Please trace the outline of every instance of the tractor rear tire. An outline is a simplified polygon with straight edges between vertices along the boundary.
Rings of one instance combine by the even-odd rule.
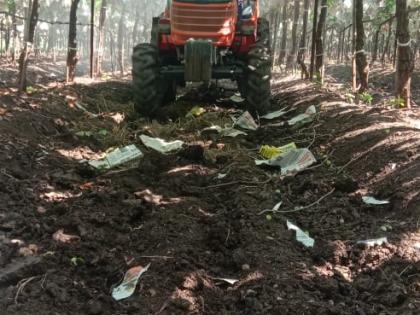
[[[133,85],[135,108],[139,114],[149,117],[153,117],[162,104],[163,99],[161,89],[161,84],[159,64],[158,50],[156,46],[151,44],[139,44],[133,49],[132,63],[133,61],[132,69]]]
[[[246,98],[250,111],[253,115],[260,114],[265,114],[268,110],[270,106],[271,90],[271,60],[270,47],[263,44],[257,43],[250,47],[247,57],[246,80],[245,84]]]

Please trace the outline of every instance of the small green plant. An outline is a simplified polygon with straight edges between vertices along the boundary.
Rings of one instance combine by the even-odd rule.
[[[26,89],[26,93],[29,94],[33,94],[38,91],[37,90],[37,89],[31,86],[28,86]]]
[[[81,257],[79,257],[75,256],[70,259],[71,265],[75,266],[76,267],[80,265],[81,265],[85,264],[85,260]]]
[[[403,98],[399,97],[395,97],[390,100],[390,104],[394,107],[399,108],[404,108],[405,106],[405,100]]]
[[[373,100],[373,96],[369,93],[368,92],[364,92],[360,94],[359,93],[360,100],[364,103],[368,105],[371,105]]]

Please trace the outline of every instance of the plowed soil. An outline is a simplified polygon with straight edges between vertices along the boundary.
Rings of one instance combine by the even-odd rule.
[[[2,87],[0,93],[0,314],[361,314],[418,314],[420,307],[420,109],[398,110],[378,104],[373,106],[348,104],[343,91],[333,86],[321,88],[304,81],[289,78],[273,80],[273,109],[292,109],[285,117],[272,121],[262,121],[258,130],[236,138],[222,138],[217,135],[199,133],[214,121],[226,122],[238,106],[232,102],[197,96],[185,97],[162,111],[163,122],[148,122],[134,117],[130,85],[126,81],[67,86],[55,83],[40,86],[31,94],[18,97],[12,88]],[[310,147],[318,163],[295,176],[281,177],[277,170],[258,167],[254,163],[260,145],[284,145],[293,141],[300,147]],[[92,158],[108,148],[135,143],[145,155],[137,164],[102,172],[90,170],[79,161]],[[141,277],[133,297],[116,302],[110,294],[130,267],[150,264],[150,269]],[[138,137],[143,133],[171,140],[180,139],[187,143],[186,149],[165,156],[144,147]],[[278,125],[315,104],[319,113],[314,121],[299,128]],[[293,222],[315,239],[315,248],[306,248],[296,240],[294,232],[287,230],[286,220]],[[203,106],[208,112],[198,118],[185,118],[185,114],[195,105]],[[391,202],[385,205],[365,205],[361,199],[367,195]],[[374,246],[361,245],[356,242],[385,236],[389,242]],[[284,202],[278,212],[265,212],[280,201]],[[56,238],[59,230],[72,237],[66,240]],[[76,100],[86,108],[93,116],[75,106]],[[233,285],[217,278],[238,279]]]

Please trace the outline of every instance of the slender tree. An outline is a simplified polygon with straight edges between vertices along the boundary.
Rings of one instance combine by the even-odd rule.
[[[80,0],[72,0],[70,10],[69,32],[68,41],[67,61],[66,82],[73,82],[75,77],[75,73],[76,65],[78,61],[77,52],[77,43],[76,39],[77,35],[77,10]]]
[[[355,0],[356,7],[355,8],[356,18],[355,16],[356,33],[355,54],[356,62],[356,66],[360,83],[360,87],[359,92],[365,92],[368,88],[369,67],[366,58],[366,54],[364,49],[365,35],[363,21],[363,0]]]
[[[317,26],[318,12],[319,0],[315,0],[314,5],[313,19],[312,38],[311,56],[310,69],[310,79],[312,79],[314,74],[315,66],[316,43]]]
[[[104,54],[105,34],[105,23],[107,11],[107,0],[102,0],[100,14],[99,22],[98,39],[98,44],[96,60],[96,75],[99,76],[102,74],[102,62]]]
[[[327,7],[327,0],[321,0],[321,10],[320,14],[317,28],[316,33],[316,53],[315,70],[317,75],[323,83],[324,73],[324,35],[324,30],[326,21],[328,5]]]
[[[35,30],[38,20],[39,4],[38,0],[30,0],[28,8],[28,18],[25,29],[24,45],[19,58],[19,72],[18,83],[19,91],[22,92],[26,90],[27,84],[27,75],[28,59],[33,50]]]
[[[292,30],[292,48],[290,54],[288,55],[287,62],[287,69],[289,69],[293,68],[293,65],[296,59],[297,49],[297,31],[299,22],[300,8],[300,0],[295,0],[294,3],[294,14]]]
[[[395,94],[397,98],[403,99],[406,107],[410,108],[411,104],[411,78],[414,67],[413,58],[411,47],[411,41],[409,29],[409,16],[407,6],[407,0],[397,0],[396,11],[397,27],[396,25],[397,51],[397,58],[395,82]]]
[[[309,0],[305,0],[304,3],[304,9],[303,20],[302,33],[300,41],[299,50],[297,58],[297,62],[301,67],[302,75],[302,79],[304,76],[307,80],[309,77],[309,73],[305,64],[305,56],[307,52],[306,42],[307,32],[307,28],[309,12]]]
[[[91,16],[90,35],[90,59],[89,57],[90,65],[90,77],[93,78],[94,76],[94,32],[95,12],[95,0],[91,0]]]
[[[286,0],[284,6],[283,4],[282,19],[282,37],[278,62],[279,65],[283,64],[285,60],[286,54],[287,43],[288,33],[287,34],[288,28],[288,19],[287,14],[288,4]]]
[[[126,8],[127,7],[123,6],[118,25],[118,38],[117,42],[118,54],[118,63],[120,70],[120,75],[124,75],[125,68],[124,63],[124,40],[125,22]]]

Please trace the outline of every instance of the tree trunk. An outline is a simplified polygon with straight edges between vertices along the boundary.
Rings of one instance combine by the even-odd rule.
[[[27,83],[27,73],[28,59],[33,49],[35,29],[38,21],[39,4],[38,0],[29,1],[28,11],[29,13],[29,20],[26,25],[25,30],[25,39],[24,46],[20,55],[19,60],[19,73],[18,84],[19,92],[26,91]]]
[[[313,79],[315,62],[316,46],[317,23],[318,16],[318,12],[319,0],[315,0],[314,6],[313,19],[312,39],[311,55],[310,70],[310,79]]]
[[[286,1],[286,3],[283,7],[282,20],[282,39],[281,43],[279,56],[278,63],[280,65],[284,63],[286,55],[287,40],[288,34],[287,35],[288,25],[287,9],[288,5]]]
[[[102,72],[102,63],[104,54],[104,50],[105,34],[104,27],[106,18],[107,10],[107,0],[102,0],[99,22],[98,39],[98,44],[96,60],[96,74],[97,76],[101,76]]]
[[[117,42],[118,50],[118,63],[120,71],[121,76],[125,75],[124,74],[125,69],[124,64],[124,51],[123,53],[124,47],[124,32],[125,26],[124,28],[125,16],[125,6],[122,10],[119,22],[118,31],[118,44]]]
[[[294,14],[292,32],[292,48],[290,54],[288,55],[287,62],[287,69],[291,69],[294,68],[294,63],[296,59],[297,49],[297,32],[298,24],[300,13],[300,0],[295,0],[294,3]]]
[[[305,58],[307,50],[306,43],[307,32],[307,28],[309,12],[309,0],[305,0],[304,5],[303,23],[302,32],[297,59],[298,64],[301,66],[301,74],[302,78],[304,78],[308,79],[309,77],[309,73],[305,64]]]
[[[404,104],[407,108],[411,108],[411,77],[414,67],[411,45],[411,41],[409,29],[409,17],[407,7],[407,0],[397,0],[396,13],[397,24],[396,28],[397,46],[398,46],[397,53],[397,59],[395,83],[395,96],[404,100]]]
[[[319,76],[321,83],[323,83],[324,73],[324,41],[323,36],[327,13],[328,6],[327,5],[327,0],[322,0],[321,5],[321,10],[317,28],[316,33],[316,56],[315,69],[317,76]]]
[[[356,15],[355,19],[356,25],[356,50],[355,54],[357,70],[360,82],[360,87],[359,92],[365,92],[368,88],[368,84],[369,68],[368,64],[366,60],[366,54],[364,50],[365,35],[364,31],[363,18],[363,0],[356,0],[356,6],[355,11]]]
[[[77,33],[77,10],[80,0],[72,0],[71,4],[70,13],[69,31],[68,40],[67,64],[66,79],[67,83],[74,82],[76,65],[78,61],[77,52],[77,43],[76,39]]]

